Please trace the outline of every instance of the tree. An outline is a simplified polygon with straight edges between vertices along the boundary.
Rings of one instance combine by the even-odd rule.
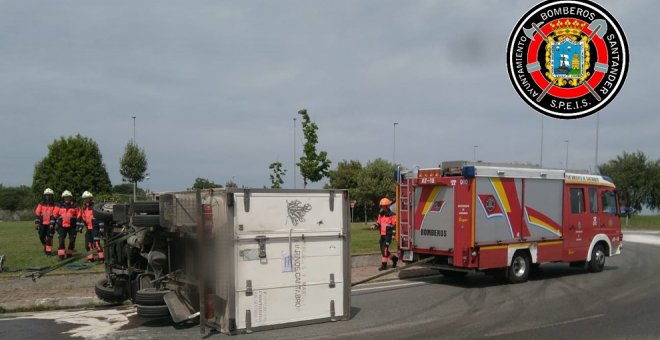
[[[394,200],[395,192],[394,172],[396,169],[396,165],[380,158],[366,164],[359,174],[357,181],[358,186],[354,196],[367,211],[367,218],[375,218],[378,211],[378,201],[384,197],[388,197]]]
[[[269,170],[270,168],[273,172],[270,176],[271,184],[271,188],[277,188],[277,189],[281,188],[282,184],[285,183],[283,179],[286,173],[286,169],[282,169],[282,163],[280,162],[274,162],[269,165]]]
[[[32,192],[31,188],[26,186],[12,187],[3,187],[0,183],[0,209],[14,212],[18,210],[31,209],[36,205],[35,195]]]
[[[148,164],[144,150],[139,148],[137,144],[132,139],[126,145],[124,154],[120,161],[120,173],[124,179],[134,185],[134,200],[136,197],[136,191],[137,183],[143,181],[147,175],[146,171]]]
[[[40,161],[36,163],[33,177],[32,190],[36,195],[41,196],[45,188],[50,187],[58,194],[65,190],[71,191],[77,197],[87,190],[96,193],[109,193],[111,189],[111,183],[97,143],[89,138],[77,135],[58,139],[48,146],[48,154]]]
[[[209,179],[197,177],[194,182],[192,189],[199,189],[218,188],[222,188],[223,186],[214,182],[209,180]]]
[[[122,183],[124,184],[120,184],[113,186],[112,191],[113,194],[127,196],[131,196],[133,195],[134,185],[130,183]],[[136,192],[138,198],[141,199],[146,199],[146,193],[143,188],[137,187]]]
[[[232,180],[228,180],[225,185],[226,188],[236,188],[239,186]]]
[[[659,196],[660,190],[653,188],[652,183],[658,182],[654,175],[657,171],[657,162],[650,162],[642,151],[631,153],[623,152],[623,155],[617,157],[617,158],[599,166],[600,173],[611,178],[617,187],[617,192],[622,206],[631,207],[640,212],[644,204],[654,207],[658,206],[657,196]]]
[[[306,188],[308,182],[317,182],[328,175],[330,165],[331,161],[327,159],[327,152],[320,150],[317,154],[316,146],[318,143],[318,139],[317,132],[318,128],[317,124],[311,121],[307,112],[307,110],[303,109],[297,112],[302,118],[303,135],[306,140],[303,149],[303,154],[300,158],[300,162],[296,164],[300,169],[301,176],[303,177],[304,187]]]
[[[338,163],[336,170],[329,171],[329,183],[325,186],[326,188],[343,189],[348,189],[351,194],[358,188],[358,179],[363,167],[360,162],[356,160],[343,160]]]

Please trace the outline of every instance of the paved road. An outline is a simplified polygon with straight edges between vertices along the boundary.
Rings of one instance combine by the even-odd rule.
[[[660,257],[660,233],[628,233],[624,237],[624,252],[622,256],[608,258],[604,272],[593,275],[560,263],[545,265],[529,282],[517,285],[503,284],[485,275],[471,274],[464,280],[450,280],[438,275],[418,280],[396,281],[355,287],[352,298],[353,316],[350,321],[306,326],[242,335],[239,339],[320,339],[353,338],[370,339],[383,337],[402,339],[436,338],[451,339],[546,339],[569,338],[600,339],[660,339]],[[187,337],[200,338],[198,327],[178,328],[161,320],[145,320],[138,317],[133,307],[72,311],[62,311],[12,315],[0,320],[0,338],[33,338],[48,333],[52,339],[74,336],[93,338],[173,339]],[[210,338],[220,338],[224,335],[215,335]]]

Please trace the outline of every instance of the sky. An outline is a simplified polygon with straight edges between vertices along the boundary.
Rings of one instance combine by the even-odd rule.
[[[540,163],[542,154],[544,167],[564,168],[568,145],[568,168],[593,170],[596,159],[596,115],[572,121],[544,117],[529,107],[516,93],[507,75],[506,47],[511,31],[523,14],[539,1],[506,0],[316,1],[4,1],[0,1],[0,183],[6,185],[31,185],[35,164],[47,155],[47,146],[60,137],[80,134],[97,141],[113,185],[122,183],[118,165],[126,144],[133,136],[134,115],[136,141],[147,153],[150,180],[140,185],[155,192],[189,188],[198,176],[223,184],[229,180],[250,188],[270,185],[268,164],[279,160],[287,171],[284,187],[293,188],[294,119],[303,107],[318,125],[319,149],[327,152],[334,168],[340,160],[358,160],[364,164],[380,157],[409,168],[437,166],[441,161],[477,159],[490,162]],[[660,159],[660,94],[658,90],[660,39],[654,24],[660,11],[660,2],[649,0],[598,0],[623,26],[630,49],[630,68],[625,84],[615,99],[599,113],[598,162],[604,162],[624,152],[642,151],[651,159]],[[303,141],[299,118],[295,141],[299,158]],[[298,173],[296,187],[303,186]]]

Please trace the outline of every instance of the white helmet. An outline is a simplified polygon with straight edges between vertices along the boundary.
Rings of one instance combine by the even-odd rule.
[[[66,190],[64,192],[63,190],[62,196],[61,194],[62,198],[67,197],[72,197],[72,193],[70,191]]]
[[[84,191],[82,195],[83,200],[84,199],[87,198],[91,198],[93,197],[92,193],[88,191]]]
[[[45,195],[54,195],[54,191],[50,188],[46,188],[43,193]]]

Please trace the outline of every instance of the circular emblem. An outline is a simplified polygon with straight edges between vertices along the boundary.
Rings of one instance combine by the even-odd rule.
[[[485,208],[488,213],[492,213],[495,209],[495,204],[496,204],[495,200],[493,196],[490,196],[486,198],[485,203]]]
[[[524,15],[515,27],[509,39],[507,53],[507,65],[509,76],[514,87],[523,100],[539,112],[555,118],[570,119],[584,117],[594,113],[606,106],[617,94],[625,80],[628,69],[628,45],[622,29],[610,14],[601,6],[590,1],[549,0],[537,5]]]

